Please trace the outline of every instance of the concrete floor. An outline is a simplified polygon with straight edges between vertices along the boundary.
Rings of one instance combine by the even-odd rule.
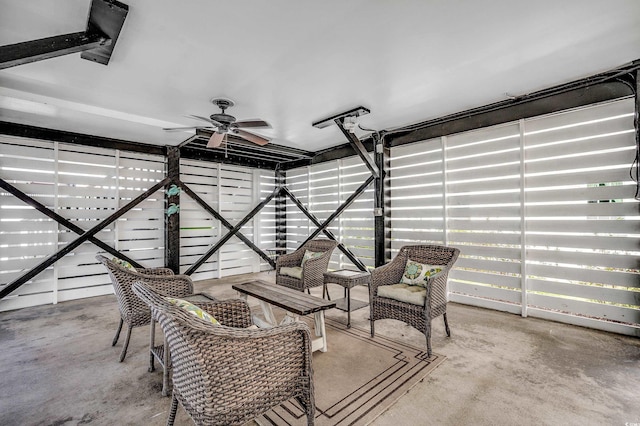
[[[447,309],[453,337],[446,338],[441,318],[435,321],[433,336],[434,351],[447,357],[444,363],[372,423],[377,426],[436,425],[619,425],[640,424],[640,339],[451,303]],[[119,319],[114,295],[0,313],[0,425],[124,425],[163,425],[166,420],[171,399],[160,396],[161,372],[148,373],[148,328],[134,329],[126,360],[122,364],[117,361],[124,335],[115,347],[110,346]],[[376,332],[417,345],[424,345],[423,335],[394,319],[376,322]],[[245,275],[196,283],[196,291],[206,291],[219,298],[237,297],[229,284],[257,277]],[[368,308],[352,313],[352,325],[368,329]],[[366,301],[366,287],[353,289],[353,297]],[[176,425],[192,424],[180,407]],[[328,316],[346,321],[346,313],[331,309]],[[273,281],[272,273],[260,273],[257,278]],[[341,287],[330,287],[334,298],[341,296]],[[320,289],[314,289],[313,293],[320,296]]]

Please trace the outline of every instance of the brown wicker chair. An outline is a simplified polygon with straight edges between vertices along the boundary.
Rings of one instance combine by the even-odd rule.
[[[194,303],[217,319],[221,325],[213,325],[170,303],[162,296],[143,283],[138,282],[133,285],[133,291],[151,307],[154,318],[161,324],[171,355],[173,378],[173,397],[167,425],[173,425],[179,402],[196,425],[242,425],[285,401],[296,397],[306,414],[308,425],[314,425],[315,409],[312,364],[311,337],[308,326],[300,322],[264,329],[245,329],[252,324],[250,309],[245,301],[240,299]]]
[[[372,271],[371,275],[370,296],[370,317],[371,337],[375,335],[374,321],[382,319],[394,319],[402,321],[424,333],[426,340],[428,357],[432,355],[431,340],[431,320],[443,314],[447,336],[451,336],[447,320],[446,311],[447,299],[446,288],[449,271],[459,256],[459,249],[443,246],[429,245],[403,246],[397,255],[391,262]],[[427,281],[425,302],[423,306],[404,302],[385,297],[378,296],[378,289],[382,286],[396,284],[400,282],[405,269],[407,259],[426,264],[437,265],[446,265],[442,272],[432,277]]]
[[[276,262],[276,284],[302,291],[306,290],[309,292],[310,288],[323,285],[324,276],[323,275],[327,270],[330,259],[333,251],[338,244],[336,241],[328,239],[317,239],[309,241],[291,253],[279,256]],[[302,274],[300,279],[290,276],[281,274],[282,267],[302,267]],[[307,260],[304,265],[301,265],[306,250],[325,253],[321,256]]]
[[[144,281],[163,294],[178,297],[182,297],[193,294],[193,284],[191,278],[185,275],[174,275],[172,270],[167,268],[138,268],[134,271],[124,267],[101,255],[97,255],[96,259],[102,263],[107,269],[113,285],[117,299],[120,313],[120,322],[115,336],[112,342],[112,346],[116,345],[124,322],[128,325],[126,338],[118,361],[122,362],[125,358],[131,334],[132,328],[148,325],[151,321],[151,315],[149,307],[134,294],[130,286],[136,281]]]

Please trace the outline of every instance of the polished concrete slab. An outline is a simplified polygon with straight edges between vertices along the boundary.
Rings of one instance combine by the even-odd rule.
[[[445,362],[372,423],[381,426],[418,425],[618,425],[640,423],[640,339],[451,303],[448,308],[452,337],[446,338],[441,318],[434,321],[433,350],[448,357]],[[127,357],[123,363],[118,362],[122,341],[112,348],[111,343],[119,319],[114,295],[0,313],[0,425],[7,425],[163,425],[166,420],[171,399],[161,396],[162,375],[160,371],[148,372],[148,328],[134,329]],[[274,281],[272,272],[197,282],[196,291],[205,291],[219,298],[238,297],[231,284],[255,278]],[[376,323],[376,332],[418,346],[425,344],[421,333],[398,321],[384,320]],[[368,329],[368,306],[352,312],[351,326]],[[347,313],[333,308],[326,315],[346,323]],[[366,287],[355,287],[351,297],[367,300]],[[183,410],[179,408],[176,424],[192,424]],[[342,297],[342,287],[329,285],[332,297]],[[311,291],[320,297],[321,287]]]

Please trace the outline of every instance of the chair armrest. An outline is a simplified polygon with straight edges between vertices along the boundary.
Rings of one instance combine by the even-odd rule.
[[[165,296],[178,297],[184,297],[193,294],[193,283],[190,277],[186,275],[177,275],[159,276],[138,274],[140,275],[137,280],[147,284],[159,293]]]
[[[316,279],[319,277],[323,280],[323,275],[325,271],[326,272],[332,253],[333,252],[329,251],[323,254],[322,256],[315,258],[308,259],[303,266],[302,275],[302,280],[311,279]]]
[[[211,315],[223,325],[228,327],[243,328],[250,327],[253,323],[251,317],[251,312],[248,303],[241,299],[227,299],[229,300],[215,301],[210,301],[195,302],[194,304],[202,309]]]
[[[447,281],[449,269],[444,269],[441,271],[428,278],[426,281],[427,294],[425,300],[425,304],[428,302],[433,309],[437,305],[442,305],[446,304],[447,298]]]
[[[227,368],[238,368],[253,381],[255,373],[250,364],[255,361],[261,369],[264,365],[264,356],[256,358],[248,357],[246,351],[250,346],[256,348],[264,355],[264,352],[271,352],[270,357],[281,360],[294,356],[303,358],[310,367],[312,356],[311,332],[306,323],[298,321],[291,323],[270,328],[237,328],[225,326],[219,326],[203,321],[197,321],[190,324],[193,328],[211,335],[206,344],[202,340],[203,346],[210,345],[213,352],[232,354],[234,352],[239,352],[237,357],[229,356],[218,360],[217,369],[228,372]],[[274,380],[278,373],[274,371]],[[223,341],[217,337],[224,337]],[[222,345],[228,345],[224,349]]]
[[[169,268],[159,267],[155,268],[136,268],[136,272],[140,273],[144,275],[159,275],[161,276],[174,275],[174,271]]]
[[[276,273],[278,274],[281,267],[291,267],[300,266],[302,259],[304,255],[302,251],[298,250],[288,254],[284,254],[279,256],[276,262]]]
[[[377,287],[384,285],[391,285],[399,283],[405,268],[405,262],[403,258],[397,256],[390,262],[384,265],[374,269],[371,273],[370,293],[373,295],[377,295]]]

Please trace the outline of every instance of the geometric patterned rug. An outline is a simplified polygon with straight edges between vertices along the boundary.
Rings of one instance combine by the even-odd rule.
[[[375,338],[370,338],[370,331],[354,327],[347,329],[345,324],[326,318],[328,352],[315,351],[313,356],[314,383],[316,406],[315,425],[367,425],[387,409],[445,360],[445,357],[434,353],[429,360],[426,355],[426,348],[416,348],[384,337],[377,334]],[[290,400],[255,420],[262,425],[306,425],[306,418],[296,400]]]

